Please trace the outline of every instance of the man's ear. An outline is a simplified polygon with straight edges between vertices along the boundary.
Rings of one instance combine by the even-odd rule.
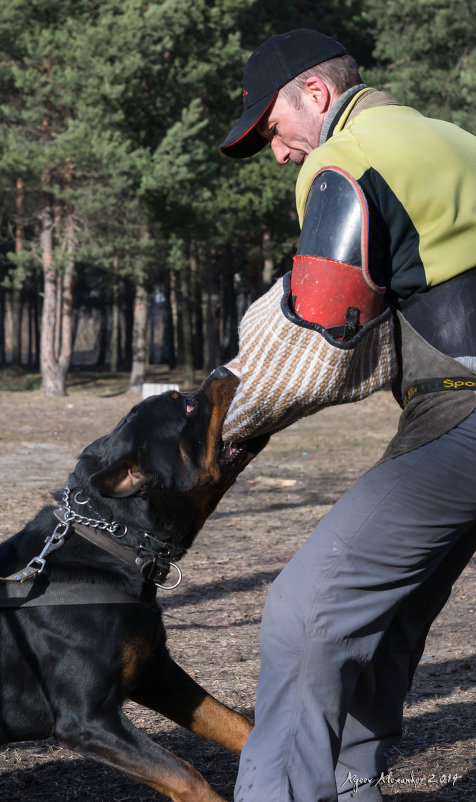
[[[322,113],[327,112],[333,101],[333,94],[331,88],[326,84],[324,80],[317,76],[310,76],[306,81],[302,91],[309,93],[316,104],[318,109]]]
[[[109,497],[126,497],[134,494],[148,481],[146,476],[143,475],[136,464],[121,465],[104,469],[92,475],[90,479],[91,485],[103,495]]]

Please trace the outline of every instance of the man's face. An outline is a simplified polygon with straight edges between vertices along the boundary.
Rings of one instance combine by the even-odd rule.
[[[307,157],[318,145],[320,132],[323,120],[310,94],[303,93],[300,109],[295,107],[279,94],[268,113],[260,121],[257,126],[259,133],[269,141],[276,160],[279,164],[286,164],[290,161],[301,166]]]

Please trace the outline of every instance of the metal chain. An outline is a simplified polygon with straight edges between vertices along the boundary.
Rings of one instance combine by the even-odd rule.
[[[127,526],[124,525],[124,532],[120,536],[116,533],[122,526],[115,521],[108,523],[104,520],[88,518],[72,510],[70,502],[71,489],[66,483],[63,494],[63,507],[64,513],[63,520],[57,524],[52,534],[45,539],[45,544],[40,554],[32,559],[24,569],[8,578],[15,581],[20,582],[33,578],[37,575],[42,573],[46,564],[46,556],[63,545],[72,523],[76,523],[105,531],[117,538],[123,538],[127,532]],[[166,590],[172,590],[180,584],[182,577],[182,572],[176,564],[169,559],[172,554],[168,544],[162,543],[147,533],[143,533],[147,541],[154,541],[166,551],[161,554],[151,547],[138,546],[137,561],[138,565],[141,551],[153,555],[153,564],[167,571],[173,568],[177,574],[177,580],[172,585],[164,585],[155,579],[152,580],[157,587]],[[81,491],[78,491],[72,499],[78,504],[85,504],[89,503],[89,498],[81,502],[77,498]],[[185,551],[181,551],[178,557],[182,556]]]
[[[109,523],[101,519],[94,519],[83,516],[72,510],[69,499],[72,491],[67,483],[64,488],[63,499],[63,506],[65,510],[64,521],[68,524],[72,522],[78,523],[87,526],[105,531],[119,539],[123,538],[126,534],[128,530],[126,525],[124,525],[124,532],[118,535],[118,531],[122,525],[114,521]],[[84,501],[76,503],[83,504],[88,502],[89,498]],[[75,495],[74,499],[76,502],[76,497],[80,491]]]

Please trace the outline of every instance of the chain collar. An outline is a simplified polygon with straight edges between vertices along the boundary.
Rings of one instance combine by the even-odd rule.
[[[62,520],[66,523],[76,523],[87,526],[107,532],[116,538],[120,539],[126,535],[128,530],[127,526],[123,526],[115,521],[107,522],[102,519],[95,519],[86,517],[79,514],[72,510],[70,503],[71,489],[67,483],[63,492],[62,502],[65,513]],[[80,506],[88,504],[90,500],[89,497],[82,501],[77,498],[81,495],[82,491],[78,490],[73,497],[73,501]],[[120,533],[122,527],[124,531]]]
[[[136,548],[135,564],[144,578],[153,581],[158,588],[168,590],[175,589],[180,583],[182,579],[182,571],[174,561],[183,556],[184,550],[172,550],[171,545],[159,540],[148,533],[143,531],[142,536],[146,544],[139,544]],[[73,526],[78,533],[86,536],[85,530],[81,532],[80,528],[85,527],[107,533],[117,540],[124,538],[128,531],[127,526],[114,521],[108,522],[98,518],[90,518],[81,515],[73,510],[70,503],[71,491],[70,485],[66,484],[63,495],[64,522]],[[175,582],[170,585],[161,584],[172,567],[177,575]],[[73,502],[79,505],[87,505],[91,499],[80,500],[81,490],[77,490],[73,497]],[[133,547],[121,546],[130,552],[134,552]],[[106,545],[100,547],[107,549]]]
[[[48,554],[62,546],[71,530],[127,563],[135,565],[145,580],[153,581],[157,588],[172,590],[180,584],[182,577],[181,569],[174,561],[183,556],[186,550],[173,550],[171,545],[163,542],[146,532],[141,533],[146,545],[140,544],[135,548],[109,541],[102,533],[107,533],[119,541],[127,534],[128,528],[114,521],[108,522],[98,518],[91,518],[81,515],[73,510],[70,501],[72,488],[66,483],[62,499],[62,508],[55,513],[59,520],[52,534],[45,539],[45,545],[40,554],[29,562],[25,569],[7,578],[20,583],[43,572]],[[169,585],[162,584],[170,569],[174,569],[177,575],[175,582]],[[78,490],[73,497],[73,503],[80,505],[88,504],[91,499],[80,500],[81,490]]]

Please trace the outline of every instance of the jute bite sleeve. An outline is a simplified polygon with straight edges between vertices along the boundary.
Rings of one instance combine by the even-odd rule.
[[[390,308],[360,329],[355,336],[344,342],[335,339],[322,327],[314,323],[307,323],[289,309],[290,287],[290,272],[248,309],[241,321],[239,335],[239,354],[225,366],[239,378],[240,382],[226,418],[223,431],[223,440],[239,442],[264,433],[273,433],[286,427],[298,419],[311,414],[324,407],[359,400],[371,394],[391,382],[397,374],[397,361],[395,352],[393,315]]]

